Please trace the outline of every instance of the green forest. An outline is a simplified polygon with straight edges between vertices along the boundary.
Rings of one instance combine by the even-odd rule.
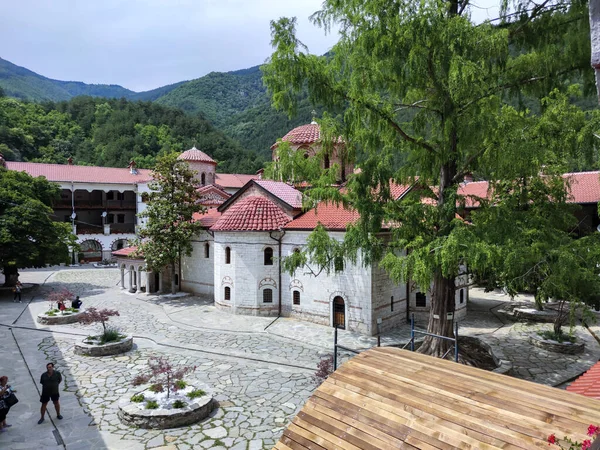
[[[253,152],[245,150],[238,142],[219,131],[200,114],[186,114],[181,110],[149,102],[87,97],[78,97],[62,102],[31,103],[7,97],[0,97],[0,151],[7,160],[13,160],[64,164],[72,156],[75,164],[125,167],[133,159],[140,168],[153,168],[157,155],[173,151],[184,151],[194,145],[205,152],[218,162],[218,172],[252,173],[261,168],[265,159]]]

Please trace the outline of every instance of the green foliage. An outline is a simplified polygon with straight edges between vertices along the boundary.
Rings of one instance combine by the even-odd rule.
[[[559,241],[564,246],[558,259],[565,263],[582,255],[583,247],[568,253],[575,245],[569,232],[563,184],[539,176],[559,173],[576,161],[590,161],[594,146],[592,133],[599,128],[598,112],[583,112],[574,105],[575,88],[569,88],[572,78],[589,79],[589,27],[586,3],[575,1],[524,7],[516,16],[504,16],[500,27],[488,22],[476,25],[469,18],[469,1],[416,0],[400,3],[389,0],[327,0],[312,20],[326,28],[339,24],[341,36],[328,58],[310,55],[295,34],[296,19],[283,18],[271,23],[274,52],[262,72],[275,106],[293,116],[307,87],[310,102],[324,105],[332,114],[320,122],[325,130],[339,130],[362,171],[350,179],[343,193],[326,186],[322,173],[307,181],[318,188],[307,192],[314,201],[327,199],[349,205],[360,213],[360,220],[349,228],[342,247],[346,256],[355,257],[359,250],[366,264],[379,260],[395,281],[410,279],[433,293],[429,331],[452,336],[451,326],[435,318],[454,310],[454,283],[461,266],[474,270],[477,276],[496,274],[495,282],[508,285],[513,278],[503,273],[507,255],[519,244],[529,243],[522,258],[530,263]],[[501,191],[515,194],[506,196],[507,208],[498,207],[497,202],[481,202],[481,218],[468,225],[456,216],[466,201],[458,193],[466,173],[486,178]],[[314,234],[314,249],[308,252],[309,261],[324,265],[333,249],[330,241],[319,228]],[[503,219],[501,229],[484,216],[502,214],[518,201],[521,208],[512,212],[521,214],[518,225]],[[575,286],[562,275],[557,265],[552,272],[562,294],[580,297],[570,291]],[[445,344],[428,338],[420,351],[438,355],[445,354]],[[390,182],[414,186],[410,194],[400,199],[393,197]],[[271,172],[283,179],[289,179],[298,164],[293,160]],[[595,265],[578,264],[580,281],[593,278]],[[559,216],[541,232],[536,228],[552,211]],[[526,109],[521,98],[527,98],[536,108]],[[527,271],[525,262],[514,269],[522,275]],[[551,197],[541,195],[547,182]]]
[[[156,393],[163,392],[164,390],[164,388],[162,384],[156,383],[158,384],[154,384],[149,387],[149,390]]]
[[[172,276],[172,293],[175,293],[174,267],[181,255],[191,255],[192,249],[191,239],[201,228],[201,224],[192,218],[195,213],[204,212],[204,208],[197,203],[199,199],[194,172],[190,169],[187,162],[177,159],[178,153],[172,153],[159,158],[153,173],[153,181],[148,185],[152,190],[149,195],[146,209],[138,217],[148,220],[139,232],[139,237],[136,242],[139,252],[143,254],[147,265],[150,270],[159,272],[164,268],[170,265]]]
[[[121,340],[124,336],[122,335],[118,329],[112,328],[107,328],[100,337],[100,344],[102,345],[111,342],[115,342]]]
[[[193,399],[201,397],[207,394],[206,393],[206,392],[200,389],[196,389],[187,394],[187,397],[191,399]]]
[[[174,382],[174,386],[178,389],[184,389],[187,385],[187,383],[183,380],[177,380]]]
[[[52,212],[51,203],[58,198],[60,190],[57,185],[50,183],[43,177],[34,178],[23,172],[10,171],[0,167],[0,264],[6,276],[16,273],[17,268],[28,267],[40,267],[46,264],[57,264],[64,261],[68,255],[68,246],[74,243],[75,239],[68,224],[56,222],[51,219]]]
[[[566,334],[561,332],[560,333],[556,333],[550,330],[538,332],[538,333],[542,338],[559,342],[559,343],[568,342],[573,343],[576,341],[576,337],[570,334]]]
[[[206,120],[199,116],[192,117],[174,109],[146,102],[130,102],[123,99],[111,100],[86,97],[77,97],[67,102],[39,104],[21,102],[11,98],[0,98],[0,150],[7,160],[20,160],[64,164],[71,155],[76,164],[124,167],[133,159],[140,168],[151,168],[155,165],[157,156],[175,151],[180,152],[195,145],[218,161],[218,170],[228,172],[254,173],[262,164],[262,160],[250,152],[244,151],[239,144],[218,131]]]
[[[174,407],[172,408],[179,409],[183,408],[188,405],[187,404],[187,403],[181,400],[175,400],[172,405]]]
[[[154,400],[149,400],[146,402],[145,409],[158,409],[159,407],[158,402]]]
[[[141,393],[140,393],[132,396],[130,400],[132,401],[130,402],[140,403],[144,401],[145,399],[144,395]]]

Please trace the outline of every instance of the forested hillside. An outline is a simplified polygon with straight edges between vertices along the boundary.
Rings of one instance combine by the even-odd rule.
[[[224,172],[252,173],[262,166],[263,160],[251,152],[246,151],[234,140],[226,136],[200,115],[189,115],[180,110],[147,102],[80,97],[65,102],[40,104],[24,102],[11,98],[0,98],[0,150],[7,160],[18,160],[38,162],[65,163],[68,157],[72,156],[76,164],[98,165],[125,168],[130,160],[134,159],[140,167],[150,168],[154,166],[156,155],[163,152],[185,150],[195,145],[219,162],[218,171]]]

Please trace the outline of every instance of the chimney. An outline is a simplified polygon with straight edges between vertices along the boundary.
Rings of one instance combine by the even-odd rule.
[[[67,160],[67,164],[69,165],[73,165],[73,158],[70,156]]]
[[[264,174],[264,169],[263,168],[259,169],[256,173],[256,176],[257,174],[259,180],[263,179],[262,178],[263,172]]]
[[[138,173],[136,168],[136,164],[134,160],[131,160],[128,166],[130,173],[135,175]]]
[[[465,183],[469,183],[474,181],[473,174],[471,173],[466,173],[464,176],[464,181]]]
[[[6,168],[6,162],[4,158],[2,153],[0,153],[0,167],[2,167]]]

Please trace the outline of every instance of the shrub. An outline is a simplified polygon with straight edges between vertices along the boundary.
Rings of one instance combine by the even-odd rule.
[[[141,392],[140,394],[136,394],[131,397],[131,401],[137,403],[143,402],[145,399],[144,395]]]
[[[120,333],[118,329],[114,328],[108,328],[100,337],[100,343],[103,344],[110,342],[120,341],[119,340],[123,337]]]
[[[314,375],[313,374],[313,379],[316,383],[320,384],[326,380],[333,371],[333,355],[329,355],[329,356],[322,358],[317,365],[317,369]]]
[[[56,313],[52,311],[45,314],[48,316],[49,316],[53,317],[56,316]]]
[[[177,388],[178,389],[184,389],[187,385],[187,383],[183,380],[176,380],[174,384]]]
[[[90,307],[83,313],[78,317],[78,322],[84,324],[101,323],[103,328],[103,335],[107,333],[106,324],[109,318],[113,316],[120,316],[119,312],[115,310],[105,309],[99,310],[93,307]]]
[[[145,409],[158,409],[159,406],[157,401],[153,400],[149,400],[146,402]]]
[[[158,383],[156,384],[152,384],[154,385],[150,386],[149,390],[156,393],[163,392],[164,390],[164,388],[162,384],[158,384]]]
[[[176,392],[179,388],[176,384],[177,381],[182,379],[185,375],[195,370],[196,367],[179,366],[179,367],[172,365],[165,357],[151,357],[148,361],[151,373],[138,375],[133,381],[133,385],[135,386],[146,383],[151,379],[155,379],[156,385],[161,385],[167,392],[167,398],[170,398],[170,392],[172,391]]]
[[[178,409],[184,408],[187,404],[181,400],[177,400],[172,403],[173,408]]]
[[[187,397],[191,399],[194,399],[206,395],[206,392],[200,389],[196,389],[187,394]]]

